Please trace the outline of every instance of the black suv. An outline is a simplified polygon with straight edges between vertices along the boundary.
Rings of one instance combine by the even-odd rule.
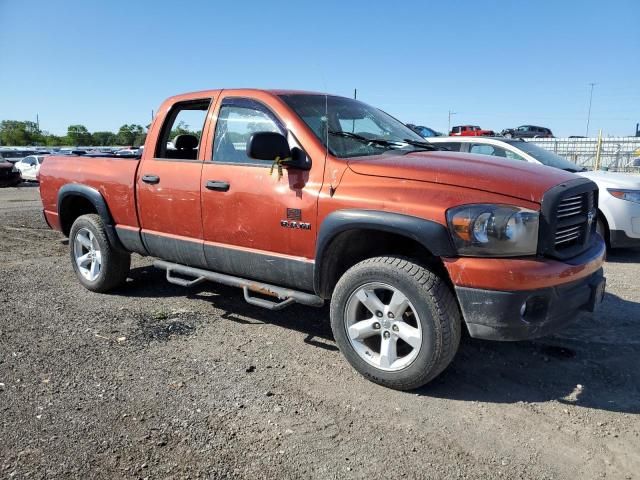
[[[550,129],[543,127],[528,125],[524,125],[516,128],[512,128],[506,129],[501,132],[502,135],[508,138],[553,138],[554,136]]]

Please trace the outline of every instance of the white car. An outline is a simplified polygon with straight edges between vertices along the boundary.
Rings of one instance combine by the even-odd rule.
[[[513,139],[489,137],[436,137],[428,138],[429,142],[453,151],[497,156],[507,159],[542,164],[572,172],[590,179],[599,186],[598,231],[612,248],[640,247],[640,175],[595,171],[588,171],[548,150],[520,139]]]
[[[32,181],[37,181],[37,175],[44,160],[44,156],[31,155],[22,159],[16,163],[15,162],[15,166],[20,172],[23,180]]]

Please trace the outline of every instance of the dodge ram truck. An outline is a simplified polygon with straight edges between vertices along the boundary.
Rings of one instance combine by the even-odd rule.
[[[594,310],[604,297],[603,264],[606,246],[595,230],[598,195],[596,184],[562,170],[485,156],[440,151],[393,117],[358,100],[310,92],[237,89],[201,91],[168,98],[157,111],[139,158],[114,157],[50,156],[40,170],[41,194],[47,224],[69,238],[70,261],[80,283],[93,292],[107,292],[122,286],[129,272],[131,252],[155,258],[153,266],[165,270],[168,282],[187,287],[209,280],[241,288],[247,303],[277,311],[294,303],[318,307],[330,301],[330,322],[336,343],[354,369],[374,382],[396,389],[415,389],[436,377],[453,360],[464,327],[472,337],[490,340],[517,340],[534,338],[553,332],[585,312]]]

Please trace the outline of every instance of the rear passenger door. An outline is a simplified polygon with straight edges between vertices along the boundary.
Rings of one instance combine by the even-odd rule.
[[[179,263],[194,266],[205,266],[203,250],[203,237],[200,196],[200,185],[203,157],[200,141],[206,116],[213,98],[195,98],[178,102],[170,105],[156,139],[155,152],[145,152],[145,156],[138,169],[137,186],[137,203],[143,244],[151,255]]]

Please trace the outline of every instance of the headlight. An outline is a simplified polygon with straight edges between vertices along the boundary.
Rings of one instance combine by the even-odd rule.
[[[489,204],[473,204],[452,208],[447,211],[447,219],[452,238],[459,254],[465,256],[491,256],[502,257],[532,255],[536,254],[537,248],[539,220],[539,212],[523,208],[513,206]]]
[[[625,200],[637,203],[640,203],[640,190],[634,190],[612,189],[608,189],[608,192],[613,196],[619,199]]]

